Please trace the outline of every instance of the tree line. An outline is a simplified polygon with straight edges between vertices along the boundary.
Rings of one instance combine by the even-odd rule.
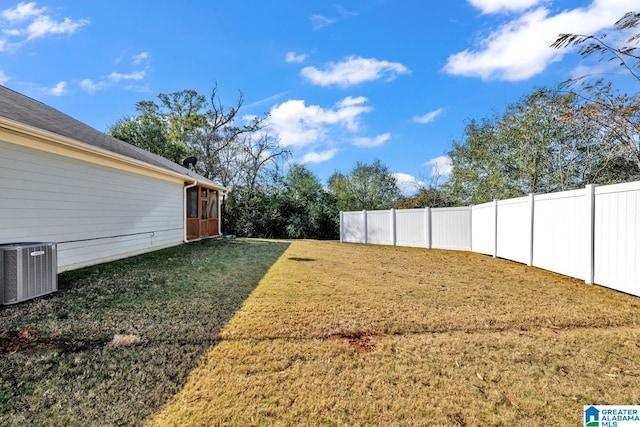
[[[230,189],[224,201],[222,218],[224,233],[253,237],[334,239],[339,236],[339,210],[386,209],[399,199],[400,193],[396,178],[379,159],[371,163],[358,162],[349,173],[336,172],[330,177],[327,188],[305,165],[287,163],[292,153],[268,132],[268,116],[244,118],[237,117],[244,100],[241,92],[232,107],[227,107],[220,101],[216,84],[208,98],[193,89],[158,95],[157,100],[144,100],[136,104],[136,114],[121,118],[107,130],[110,135],[180,164],[186,157],[196,157],[195,172]]]
[[[561,83],[555,88],[540,88],[509,105],[503,113],[467,120],[462,138],[453,142],[449,153],[452,169],[448,180],[442,184],[435,180],[422,186],[411,196],[402,195],[396,178],[381,161],[359,162],[347,173],[335,172],[325,185],[304,165],[290,164],[291,154],[268,130],[268,115],[240,118],[238,114],[244,102],[241,91],[234,105],[228,108],[220,100],[216,83],[208,97],[191,90],[158,95],[157,99],[137,102],[135,115],[121,118],[107,131],[110,135],[179,163],[187,156],[197,157],[196,172],[228,188],[222,216],[225,233],[255,237],[336,239],[339,231],[339,211],[467,205],[537,193],[546,193],[580,188],[587,184],[606,184],[640,180],[640,91],[630,95],[616,90],[611,81],[584,76]],[[605,36],[562,34],[551,47],[560,49],[577,45],[582,56],[600,55],[601,59],[617,61],[635,83],[640,83],[640,57],[637,45],[640,34],[634,31],[640,21],[640,13],[630,12],[615,24],[614,29],[625,42],[618,47],[605,44]]]

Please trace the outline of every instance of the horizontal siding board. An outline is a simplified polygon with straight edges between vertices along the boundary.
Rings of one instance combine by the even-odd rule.
[[[0,244],[16,241],[44,241],[67,242],[78,241],[72,252],[64,244],[57,246],[60,252],[59,267],[89,263],[93,260],[118,257],[119,253],[141,252],[151,248],[181,243],[183,234],[183,184],[153,178],[36,150],[0,141]]]
[[[122,258],[136,254],[148,252],[162,248],[176,245],[182,242],[181,236],[183,230],[173,230],[165,233],[159,232],[152,236],[150,234],[134,236],[126,236],[118,238],[110,238],[85,242],[80,245],[72,243],[65,243],[58,245],[58,259],[59,271],[64,271],[69,269],[69,267],[78,268],[98,263]]]

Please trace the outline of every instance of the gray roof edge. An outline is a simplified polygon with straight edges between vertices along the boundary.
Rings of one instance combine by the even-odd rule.
[[[60,111],[41,102],[0,85],[0,116],[11,122],[20,124],[26,127],[56,135],[74,143],[81,148],[85,145],[131,159],[135,162],[141,162],[155,169],[162,169],[173,174],[178,174],[206,185],[228,191],[225,187],[180,165],[160,156],[115,138],[97,130]]]

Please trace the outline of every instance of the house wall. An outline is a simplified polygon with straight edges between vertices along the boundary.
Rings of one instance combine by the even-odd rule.
[[[183,243],[183,183],[176,179],[160,179],[150,176],[40,150],[12,143],[0,138],[0,243],[37,241],[58,243],[58,271],[64,271]]]

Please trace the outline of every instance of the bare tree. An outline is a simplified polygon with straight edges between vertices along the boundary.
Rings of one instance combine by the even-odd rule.
[[[560,34],[551,47],[558,49],[580,46],[579,54],[585,58],[594,54],[599,54],[601,58],[610,61],[619,61],[619,64],[627,70],[636,80],[640,81],[640,74],[638,70],[640,67],[640,46],[637,45],[640,38],[640,32],[635,32],[624,39],[622,46],[618,47],[605,42],[606,34],[599,36],[593,35],[571,34]],[[615,30],[622,32],[638,27],[640,23],[640,12],[628,12],[619,20],[614,25]]]

